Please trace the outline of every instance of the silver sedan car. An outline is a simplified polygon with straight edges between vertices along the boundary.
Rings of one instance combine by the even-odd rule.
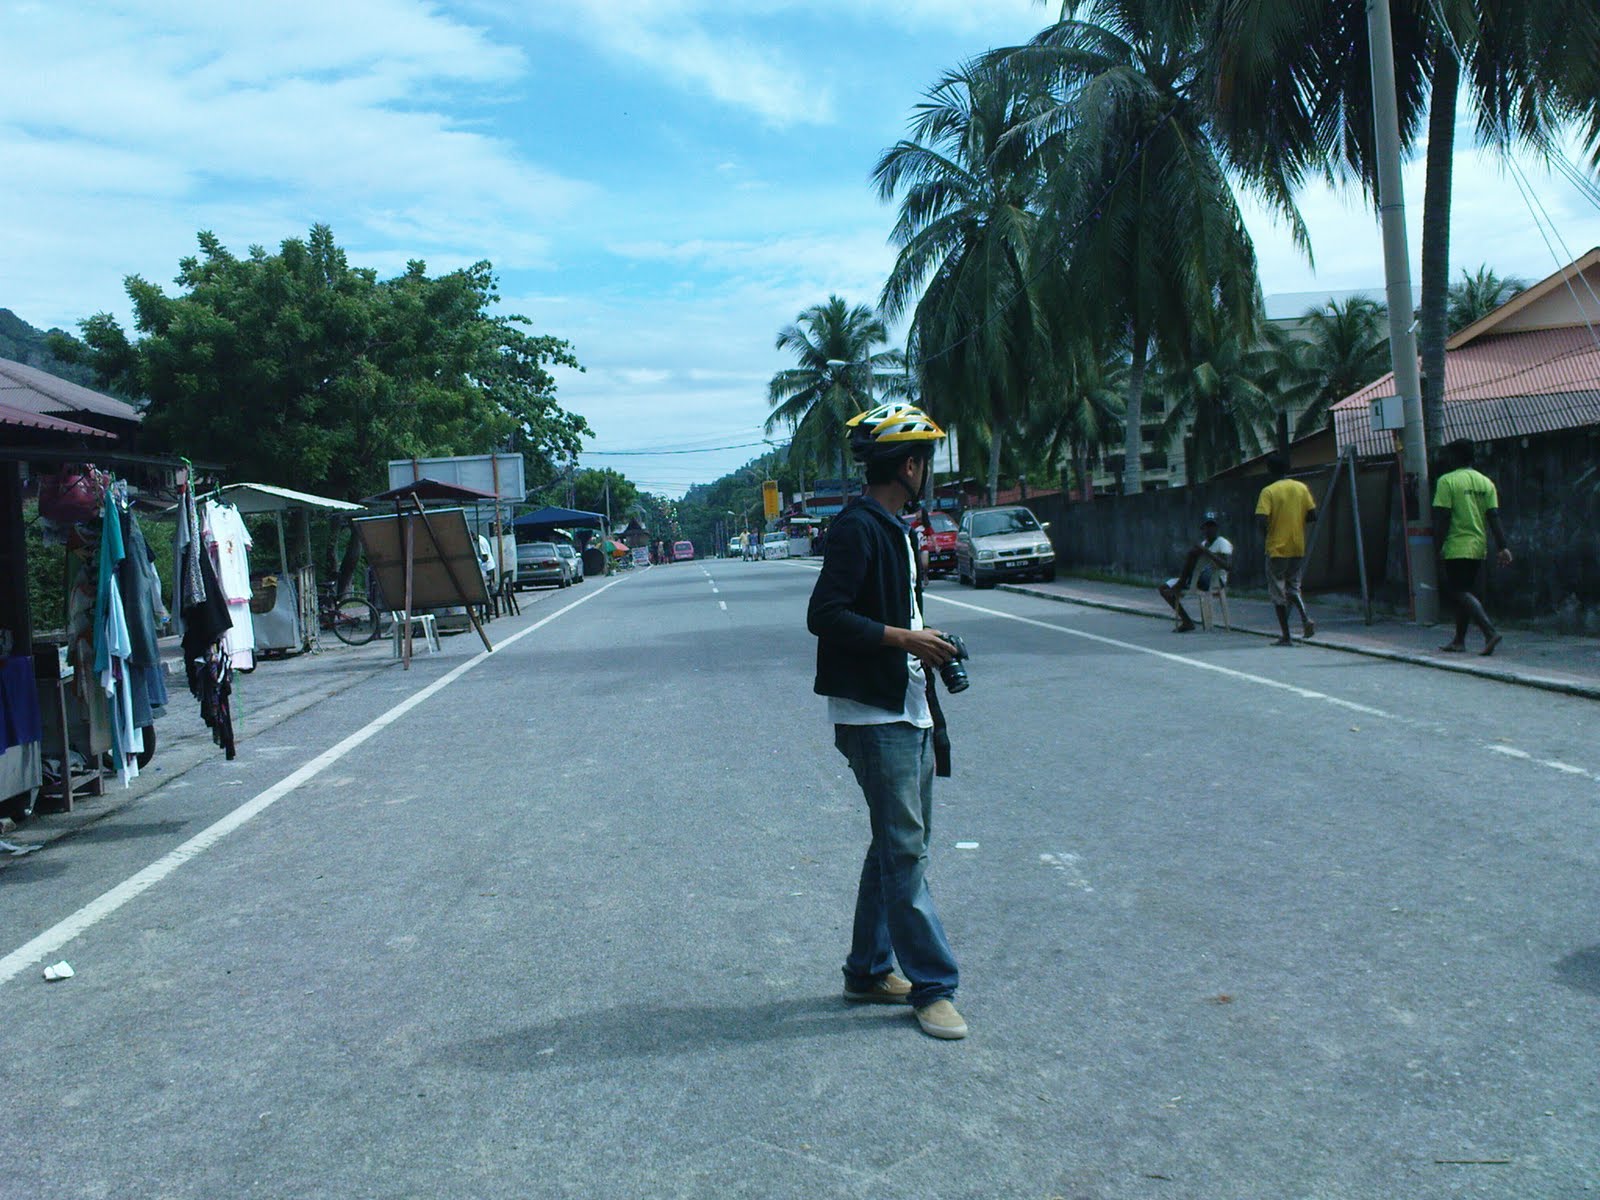
[[[517,586],[552,585],[558,588],[569,587],[572,581],[572,568],[569,562],[560,555],[554,543],[546,542],[530,542],[517,545]]]

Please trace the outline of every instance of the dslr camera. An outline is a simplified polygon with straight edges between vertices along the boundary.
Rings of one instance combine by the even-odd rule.
[[[957,694],[968,689],[970,682],[967,672],[962,663],[971,657],[964,641],[958,634],[942,633],[940,637],[955,649],[955,656],[939,668],[939,672],[946,688],[951,694]]]

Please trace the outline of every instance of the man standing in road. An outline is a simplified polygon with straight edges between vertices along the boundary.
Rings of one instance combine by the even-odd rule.
[[[1178,576],[1168,580],[1158,588],[1159,595],[1173,608],[1178,619],[1177,632],[1184,633],[1192,631],[1196,626],[1182,606],[1181,594],[1192,585],[1202,592],[1210,592],[1214,586],[1225,586],[1233,554],[1232,542],[1221,536],[1217,513],[1206,511],[1202,525],[1201,540],[1189,550]]]
[[[1273,481],[1261,490],[1255,512],[1257,524],[1265,540],[1269,594],[1279,623],[1281,635],[1274,645],[1287,646],[1292,644],[1289,629],[1289,604],[1293,604],[1301,619],[1304,638],[1314,637],[1315,625],[1307,611],[1301,592],[1301,582],[1305,556],[1306,526],[1317,519],[1315,502],[1308,488],[1300,481],[1288,478],[1289,462],[1284,456],[1276,454],[1268,458],[1268,468]]]
[[[1454,640],[1439,648],[1446,652],[1464,652],[1469,621],[1479,627],[1486,641],[1480,655],[1491,656],[1503,638],[1487,619],[1486,611],[1474,592],[1479,571],[1487,555],[1486,527],[1495,537],[1498,565],[1507,566],[1513,560],[1499,515],[1497,490],[1492,480],[1474,468],[1474,445],[1468,438],[1451,442],[1445,449],[1446,463],[1452,468],[1438,479],[1433,506],[1435,533],[1443,563],[1445,589],[1452,594],[1457,611]]]
[[[891,402],[852,419],[851,449],[866,471],[866,494],[850,503],[831,525],[822,569],[808,607],[808,628],[818,639],[815,691],[827,697],[836,746],[845,756],[866,798],[872,836],[860,876],[850,951],[843,968],[846,1001],[911,1004],[922,1031],[936,1038],[960,1039],[968,1027],[952,1003],[959,972],[926,883],[935,766],[934,719],[927,695],[925,667],[938,667],[953,658],[953,647],[935,630],[924,628],[917,599],[916,543],[899,511],[921,495],[935,444],[946,435],[921,410],[907,404]]]

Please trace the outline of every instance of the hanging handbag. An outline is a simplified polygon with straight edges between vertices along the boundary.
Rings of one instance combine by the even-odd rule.
[[[39,514],[46,519],[63,524],[73,524],[97,518],[100,514],[108,481],[106,476],[90,467],[67,467],[57,474],[42,476],[39,482]]]

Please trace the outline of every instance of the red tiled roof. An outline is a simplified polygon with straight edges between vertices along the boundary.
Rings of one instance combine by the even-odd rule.
[[[1581,326],[1483,335],[1446,355],[1445,408],[1445,441],[1463,437],[1486,441],[1600,424],[1600,340],[1585,326]],[[1339,449],[1353,442],[1361,455],[1389,454],[1392,449],[1390,434],[1370,429],[1369,402],[1397,395],[1392,372],[1332,407]]]
[[[43,415],[0,403],[0,426],[27,428],[56,433],[115,440],[117,435],[85,425],[55,417]]]

